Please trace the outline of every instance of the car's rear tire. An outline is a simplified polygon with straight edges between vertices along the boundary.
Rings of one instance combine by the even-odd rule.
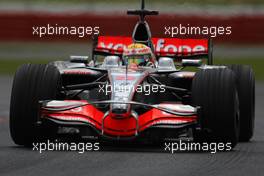
[[[201,107],[200,114],[200,118],[201,132],[194,135],[194,140],[200,141],[202,140],[206,142],[221,142],[226,144],[229,143],[232,148],[237,144],[239,135],[239,110],[237,90],[236,91],[235,75],[230,69],[224,68],[218,68],[216,69],[211,69],[199,70],[196,74],[193,80],[192,85],[192,97],[193,105]]]
[[[14,77],[11,97],[10,108],[10,130],[11,136],[14,142],[19,145],[32,145],[32,142],[39,140],[42,136],[38,135],[40,134],[36,125],[39,110],[39,106],[38,102],[41,100],[45,100],[56,99],[58,95],[58,87],[60,84],[60,74],[56,67],[49,65],[37,65],[27,64],[19,67]]]
[[[235,73],[236,77],[237,88],[239,100],[240,118],[240,133],[239,140],[243,142],[247,142],[252,138],[254,131],[255,111],[255,80],[253,71],[251,67],[246,65],[230,65],[229,68]]]

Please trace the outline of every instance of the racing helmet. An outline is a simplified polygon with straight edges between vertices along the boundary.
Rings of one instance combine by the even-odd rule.
[[[134,44],[130,44],[127,48],[124,49],[123,56],[124,61],[126,61],[129,67],[130,66],[148,66],[151,62],[153,65],[154,61],[154,55],[149,47],[143,44],[139,43],[132,43]]]

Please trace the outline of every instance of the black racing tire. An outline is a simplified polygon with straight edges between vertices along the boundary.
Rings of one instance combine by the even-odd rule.
[[[56,67],[49,65],[39,65],[27,64],[19,67],[14,77],[11,97],[10,108],[10,133],[12,138],[15,143],[19,145],[30,146],[35,141],[37,141],[43,137],[39,131],[36,124],[37,122],[39,110],[39,100],[50,100],[58,98],[58,93],[60,82],[60,74]]]
[[[201,142],[220,142],[225,144],[230,143],[230,147],[235,147],[238,141],[239,135],[239,112],[238,97],[236,88],[235,75],[230,69],[226,68],[215,68],[213,69],[206,69],[200,70],[196,73],[192,83],[192,98],[193,106],[197,106],[200,107],[200,112],[199,121],[201,129],[200,133],[194,133],[194,140]]]
[[[235,73],[236,77],[237,88],[239,100],[240,118],[240,132],[239,141],[244,142],[249,142],[252,137],[254,133],[255,112],[255,79],[253,70],[250,66],[244,65],[230,65],[229,68]]]

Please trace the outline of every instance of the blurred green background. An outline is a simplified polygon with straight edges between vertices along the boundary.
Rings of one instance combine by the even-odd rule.
[[[89,42],[85,43],[79,43],[68,41],[66,45],[65,42],[53,42],[33,41],[16,40],[8,41],[0,39],[0,75],[13,75],[18,66],[24,63],[46,63],[52,60],[59,60],[68,59],[68,55],[90,55],[90,50],[91,46]],[[80,10],[85,13],[85,9],[79,7],[83,5],[92,7],[86,11],[90,13],[101,14],[107,15],[103,12],[107,9],[107,13],[117,10],[117,5],[123,13],[124,10],[138,8],[140,5],[139,0],[57,0],[0,0],[0,14],[2,14],[1,19],[12,23],[12,21],[8,21],[8,14],[20,12],[25,13],[35,13],[37,16],[39,8],[46,13],[54,13],[57,8],[64,9],[63,13],[67,14],[73,12]],[[233,14],[230,16],[226,16],[225,11],[227,9],[232,12],[232,8],[236,9],[236,15],[240,14],[252,17],[255,13],[261,17],[264,17],[264,0],[188,0],[146,0],[146,7],[153,7],[157,8],[162,5],[162,9],[153,9],[156,10],[166,11],[166,7],[171,10],[173,6],[182,5],[188,10],[181,9],[187,16],[193,12],[189,9],[193,7],[200,9],[199,13],[202,15],[203,11],[212,6],[214,7],[214,11],[218,11],[218,14],[223,14],[223,18],[231,18]],[[234,44],[230,50],[230,47],[224,44],[216,44],[214,47],[216,51],[214,55],[216,65],[217,64],[244,64],[251,65],[255,72],[257,80],[264,81],[264,43],[259,43],[255,45],[251,43],[249,44],[243,44],[243,46]],[[21,24],[12,24],[16,26]],[[6,20],[5,18],[5,14],[7,14]],[[246,8],[247,13],[244,12]]]
[[[264,4],[264,1],[262,0],[187,0],[189,1],[183,0],[149,0],[150,3],[162,2],[163,3],[182,3],[201,4]],[[75,4],[76,3],[118,3],[128,3],[126,2],[133,3],[138,3],[138,1],[136,0],[12,0],[12,2],[20,2],[27,3],[32,2],[37,3],[35,2],[50,3],[61,3],[63,2]],[[0,0],[0,2],[9,2],[6,0]]]

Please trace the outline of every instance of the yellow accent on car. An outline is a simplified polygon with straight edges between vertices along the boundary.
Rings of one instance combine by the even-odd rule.
[[[143,44],[138,43],[134,43],[132,44],[131,44],[126,48],[131,49],[138,49],[147,48],[147,46]]]

